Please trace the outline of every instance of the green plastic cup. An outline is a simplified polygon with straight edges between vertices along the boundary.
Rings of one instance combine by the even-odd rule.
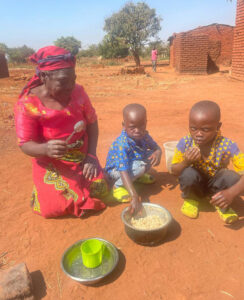
[[[90,268],[95,268],[99,266],[102,262],[102,261],[104,246],[103,242],[97,239],[91,239],[84,241],[81,245],[81,251],[83,263],[85,267]]]

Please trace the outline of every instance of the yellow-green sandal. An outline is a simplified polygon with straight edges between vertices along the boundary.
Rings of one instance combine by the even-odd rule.
[[[237,214],[232,208],[229,208],[225,211],[223,211],[218,207],[217,206],[215,207],[221,219],[227,224],[231,224],[237,221],[239,218]]]
[[[155,183],[156,180],[155,179],[151,174],[145,173],[137,179],[136,180],[137,183],[147,184],[151,184]]]
[[[93,197],[100,199],[107,197],[109,193],[109,188],[107,182],[103,179],[98,179],[94,181],[93,181],[90,186],[90,196]]]
[[[127,190],[123,187],[117,187],[119,188],[114,188],[112,192],[113,196],[113,197],[116,201],[126,203],[126,202],[130,202],[131,199],[129,194]]]
[[[191,199],[184,199],[184,202],[181,208],[181,212],[186,216],[190,218],[196,218],[198,217],[199,209],[198,210],[199,203],[198,201]]]

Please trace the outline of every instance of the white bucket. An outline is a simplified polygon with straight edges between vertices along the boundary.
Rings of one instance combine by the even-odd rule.
[[[171,173],[171,164],[174,153],[175,148],[178,142],[179,141],[169,141],[171,142],[167,142],[163,144],[165,151],[165,157],[166,167],[169,173]]]

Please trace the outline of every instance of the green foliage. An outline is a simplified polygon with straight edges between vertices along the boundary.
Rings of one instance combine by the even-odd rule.
[[[82,57],[90,57],[99,56],[99,49],[98,45],[94,44],[91,45],[87,48],[89,49],[86,49],[80,50],[76,56],[77,58],[78,59]]]
[[[151,42],[146,46],[143,47],[141,51],[141,53],[142,57],[147,58],[151,58],[151,52],[154,46],[157,50],[158,54],[158,59],[162,58],[163,59],[168,59],[169,57],[169,44],[164,42],[160,40],[155,40],[157,41]]]
[[[76,55],[81,47],[81,42],[73,37],[74,36],[63,37],[63,36],[54,41],[54,44],[55,46],[63,48],[69,51],[74,55]]]
[[[128,46],[126,45],[125,44],[123,39],[119,38],[113,38],[109,35],[105,35],[104,39],[103,40],[99,45],[99,55],[106,59],[115,58],[122,58],[128,56],[129,52]]]
[[[136,65],[140,65],[139,52],[143,45],[149,41],[151,37],[155,37],[160,30],[161,29],[160,24],[161,18],[156,15],[155,9],[151,9],[147,4],[143,2],[139,2],[135,4],[129,1],[118,13],[114,13],[111,17],[106,19],[105,22],[104,30],[108,33],[112,40],[115,39],[123,39],[125,44],[131,51],[135,59]]]
[[[15,63],[26,63],[29,56],[31,56],[35,51],[31,48],[30,48],[25,45],[21,47],[12,48],[8,48],[7,51],[7,52],[9,59],[9,61]]]
[[[5,45],[7,44],[1,43],[0,43],[0,52],[7,53],[8,49],[9,48]]]

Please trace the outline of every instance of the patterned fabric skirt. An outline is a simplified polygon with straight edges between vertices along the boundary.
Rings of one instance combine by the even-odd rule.
[[[74,215],[78,217],[82,216],[85,211],[90,210],[102,210],[107,206],[99,199],[106,195],[108,190],[108,187],[103,175],[101,167],[99,166],[98,176],[90,180],[86,180],[82,174],[82,169],[80,164],[69,162],[69,163],[58,160],[50,160],[33,159],[33,173],[34,187],[31,202],[32,203],[34,212],[47,218],[50,217],[55,217],[67,215]]]

